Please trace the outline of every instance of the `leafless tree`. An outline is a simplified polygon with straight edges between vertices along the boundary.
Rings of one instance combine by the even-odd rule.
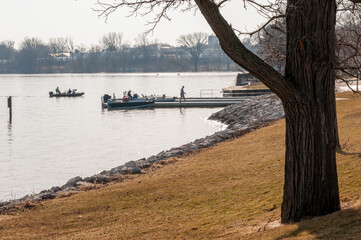
[[[98,45],[92,45],[88,51],[89,55],[86,59],[85,65],[87,73],[88,72],[99,72],[99,68],[101,64],[100,63],[102,47]]]
[[[190,54],[194,65],[194,69],[197,73],[198,69],[198,65],[200,57],[200,56],[204,51],[207,47],[207,45],[209,34],[201,32],[194,32],[196,33],[185,34],[187,35],[182,35],[177,39],[178,43],[185,47],[186,51]]]
[[[151,42],[148,38],[148,35],[145,33],[142,34],[139,34],[137,38],[135,39],[136,45],[135,43],[136,48],[136,52],[138,52],[138,57],[141,56],[141,57],[140,61],[144,64],[146,72],[149,60],[151,53]]]
[[[75,51],[74,49],[74,54],[77,64],[76,68],[78,72],[84,72],[84,55],[86,54],[87,50],[87,48],[85,44],[79,44],[78,46],[77,44]]]
[[[67,40],[67,49],[71,55],[72,62],[74,59],[74,54],[75,48],[73,39],[70,37],[68,37]]]
[[[338,0],[320,0],[316,1],[308,0],[275,0],[271,1],[243,0],[245,7],[255,7],[262,16],[268,17],[268,21],[254,32],[264,29],[278,19],[285,18],[286,26],[286,51],[284,75],[279,72],[245,47],[240,40],[238,34],[242,32],[232,27],[221,13],[220,8],[229,3],[229,0],[147,0],[119,0],[114,3],[100,3],[99,15],[107,16],[119,8],[129,7],[132,14],[154,14],[153,27],[157,25],[162,18],[168,19],[168,11],[175,10],[183,11],[198,8],[218,38],[221,46],[225,53],[236,63],[246,69],[259,79],[275,93],[282,101],[285,112],[286,124],[286,144],[284,192],[281,213],[281,219],[283,223],[298,221],[304,218],[323,215],[334,212],[340,209],[340,205],[336,164],[336,150],[338,139],[335,94],[336,60],[335,56],[336,40],[335,28],[337,7],[343,4]],[[352,0],[357,3],[361,0]]]
[[[150,40],[147,33],[143,33],[138,35],[138,36],[135,40],[135,54],[137,55],[139,63],[143,64],[145,71],[149,71],[149,67],[152,65],[156,64],[157,59],[157,55],[160,44],[159,44],[157,39]]]
[[[109,70],[113,72],[119,71],[121,54],[123,49],[124,41],[123,35],[124,34],[120,33],[111,32],[111,33],[104,34],[102,38],[98,41],[106,54],[106,63],[110,68]]]
[[[360,78],[361,72],[361,31],[360,27],[361,21],[361,8],[356,6],[352,6],[353,9],[352,13],[346,11],[340,11],[336,27],[336,42],[337,46],[336,50],[337,72],[337,76],[338,80],[344,82],[350,89],[356,93],[360,93],[358,86],[358,82]],[[355,79],[357,83],[355,90],[351,85]],[[343,9],[350,9],[349,3],[348,5],[343,4]]]
[[[145,33],[141,34],[140,33],[136,39],[135,38],[136,45],[141,51],[142,54],[144,59],[147,59],[149,57],[150,53],[150,47],[151,43],[149,39],[148,40],[148,35]]]
[[[19,66],[21,72],[26,73],[32,73],[36,72],[37,64],[37,62],[41,59],[47,58],[48,57],[49,49],[40,39],[36,38],[25,38],[20,44],[19,51],[17,55],[16,56],[16,61]]]
[[[58,58],[60,54],[66,52],[68,49],[68,40],[67,38],[59,37],[57,38],[50,38],[48,43],[51,53],[52,53],[54,58]]]
[[[108,52],[110,52],[121,51],[124,43],[124,38],[122,33],[111,32],[111,33],[104,34],[102,38],[100,39],[100,43],[104,50]]]
[[[0,59],[4,59],[7,60],[13,58],[15,51],[15,47],[14,49],[15,42],[10,40],[6,40],[1,42],[0,43]]]
[[[124,41],[123,35],[124,34],[120,33],[111,32],[103,35],[99,42],[103,49],[106,53],[106,59],[107,65],[111,66],[111,71],[114,72],[119,71],[121,54],[123,49]]]
[[[286,61],[286,24],[284,19],[280,19],[274,23],[267,26],[260,31],[250,37],[256,42],[258,48],[257,52],[264,61],[272,66],[282,74],[284,74]]]

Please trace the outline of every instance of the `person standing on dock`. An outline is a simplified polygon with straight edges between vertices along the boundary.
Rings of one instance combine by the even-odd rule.
[[[186,94],[184,90],[184,86],[182,86],[180,93],[180,104],[182,99],[183,98],[186,103],[185,93]]]

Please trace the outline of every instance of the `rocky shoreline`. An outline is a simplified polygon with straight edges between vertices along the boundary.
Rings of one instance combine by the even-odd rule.
[[[120,177],[135,174],[139,174],[153,165],[169,158],[180,157],[185,154],[200,149],[207,148],[224,141],[247,133],[261,127],[268,122],[277,120],[284,117],[284,113],[281,101],[274,94],[268,94],[249,98],[241,103],[229,106],[218,112],[211,115],[208,119],[218,121],[228,125],[227,129],[183,145],[179,147],[172,148],[166,151],[162,151],[156,155],[134,161],[130,161],[124,164],[109,170],[105,170],[92,176],[83,178],[78,176],[69,180],[62,186],[57,186],[47,190],[44,190],[37,194],[26,195],[22,198],[4,202],[0,202],[0,213],[11,211],[15,207],[21,205],[25,205],[30,202],[33,202],[65,196],[81,190],[94,188],[100,184],[105,184],[119,179]]]

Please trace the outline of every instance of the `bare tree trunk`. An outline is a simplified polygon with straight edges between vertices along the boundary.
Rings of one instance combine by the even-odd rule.
[[[284,103],[284,107],[286,115],[286,152],[284,192],[282,208],[282,222],[286,223],[300,220],[304,218],[323,215],[336,211],[340,209],[336,164],[335,150],[336,146],[336,133],[334,123],[336,116],[336,112],[329,109],[334,108],[328,104],[320,104],[314,100],[304,100]]]
[[[194,71],[197,72],[198,72],[198,62],[194,62]]]
[[[282,222],[299,221],[301,218],[328,214],[340,209],[335,152],[338,141],[335,96],[335,32],[336,4],[334,0],[289,0],[287,12],[287,52],[285,77],[298,87],[298,94],[292,99],[284,99],[283,103],[286,115],[286,153],[285,174],[284,195],[282,207]]]

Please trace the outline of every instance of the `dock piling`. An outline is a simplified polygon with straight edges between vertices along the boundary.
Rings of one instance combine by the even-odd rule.
[[[10,95],[7,100],[8,101],[9,115],[9,121],[11,124],[12,120],[12,98]]]

